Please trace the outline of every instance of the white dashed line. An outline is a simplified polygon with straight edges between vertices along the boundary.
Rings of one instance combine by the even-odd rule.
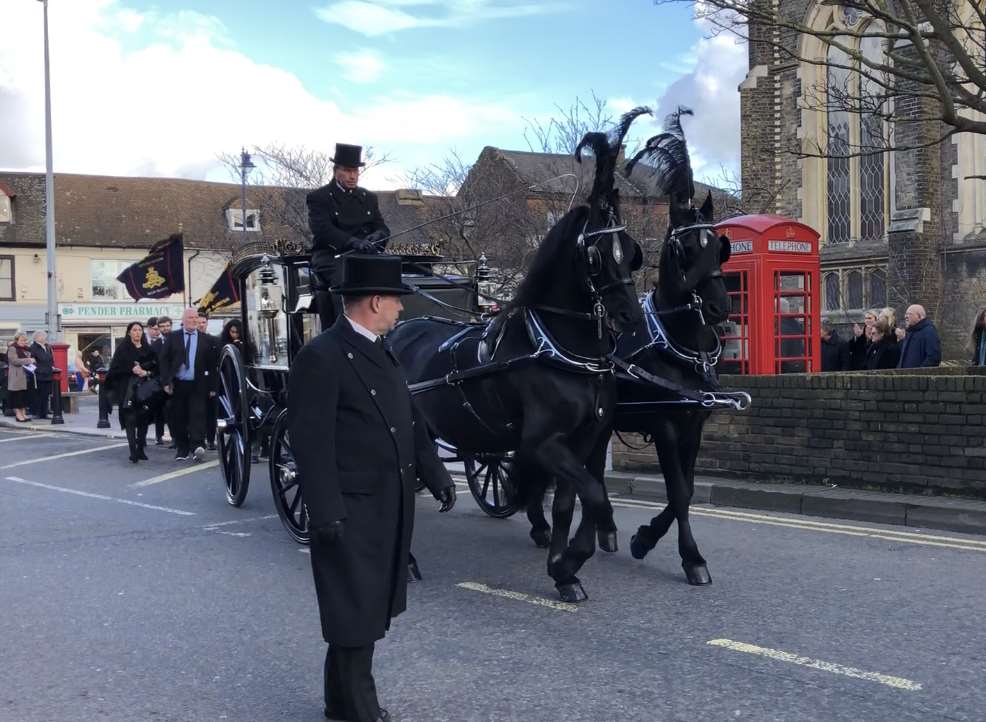
[[[54,436],[55,434],[51,432],[46,433],[18,433],[17,435],[0,439],[0,443],[5,443],[15,441],[34,439]]]
[[[802,656],[791,653],[727,639],[715,639],[707,642],[708,645],[767,658],[853,678],[874,682],[898,689],[909,691],[919,691],[923,688],[921,684],[904,678],[874,672],[870,672],[855,668]]]
[[[103,500],[158,511],[184,516],[194,516],[195,512],[186,511],[160,506],[145,504],[140,502],[72,489],[27,480],[9,475],[6,480],[12,482],[44,489],[90,498]]]
[[[107,450],[126,447],[128,443],[118,443],[114,444],[75,451],[33,459],[21,461],[1,466],[0,469],[7,469],[61,459],[81,455]]]
[[[214,460],[206,463],[196,464],[144,480],[130,484],[131,488],[141,488],[158,484],[168,480],[191,474],[218,466],[220,461]]]
[[[574,612],[578,611],[578,605],[560,602],[509,590],[493,588],[481,583],[469,581],[458,583],[457,587],[490,595],[550,608],[556,611]]]

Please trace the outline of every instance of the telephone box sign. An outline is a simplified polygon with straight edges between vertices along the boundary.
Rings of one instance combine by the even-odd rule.
[[[742,240],[740,241],[733,241],[731,244],[731,255],[747,253],[751,253],[753,250],[753,240]]]
[[[784,240],[772,240],[768,242],[768,250],[772,252],[805,253],[811,253],[813,249],[811,242]]]

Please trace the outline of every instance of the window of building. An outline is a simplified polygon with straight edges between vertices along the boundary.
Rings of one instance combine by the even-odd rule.
[[[125,300],[130,298],[124,285],[116,280],[118,275],[134,261],[112,260],[91,260],[91,296],[93,301],[110,300]]]
[[[242,218],[243,218],[242,209],[236,208],[231,208],[227,210],[227,221],[229,230],[236,231],[243,231]],[[251,232],[260,230],[259,219],[259,210],[253,209],[247,209],[246,222],[246,231]]]
[[[825,281],[824,285],[825,291],[825,307],[826,311],[838,311],[841,307],[840,280],[838,272],[832,272],[825,275]]]
[[[0,256],[0,301],[15,301],[14,256]]]
[[[859,309],[863,308],[863,276],[860,270],[851,270],[847,275],[847,308],[852,309]]]
[[[879,63],[884,56],[884,39],[867,34],[853,50],[853,57],[842,49],[831,46],[824,50],[826,63],[815,86],[808,91],[809,97],[826,99],[817,107],[824,110],[823,121],[818,130],[827,144],[826,159],[817,168],[824,168],[824,193],[821,199],[826,215],[826,243],[843,244],[858,241],[882,241],[886,233],[888,209],[889,154],[880,150],[887,145],[887,126],[884,119],[891,110],[883,81],[864,61]],[[837,36],[837,41],[852,49],[854,41],[851,36]],[[863,32],[879,32],[881,26],[871,22]]]
[[[881,269],[872,269],[869,274],[869,306],[882,308],[887,306],[887,297],[886,272]]]
[[[13,222],[13,212],[11,198],[5,194],[1,189],[0,191],[0,223],[8,224]]]

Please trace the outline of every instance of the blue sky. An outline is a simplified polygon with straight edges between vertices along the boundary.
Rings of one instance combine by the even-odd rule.
[[[738,83],[746,69],[745,50],[729,41],[706,39],[686,3],[656,5],[650,0],[618,0],[608,3],[585,0],[323,0],[319,2],[228,0],[50,0],[56,171],[225,178],[215,154],[273,142],[329,150],[336,141],[371,144],[394,160],[367,175],[367,186],[394,187],[408,171],[455,150],[470,162],[486,144],[527,150],[523,132],[529,119],[550,119],[556,108],[596,93],[616,115],[637,102],[656,106],[659,115],[683,101],[698,112],[689,131],[700,175],[715,176],[721,163],[735,169],[738,152]],[[40,134],[40,4],[2,0],[14,32],[0,50],[0,114],[14,120],[14,131],[0,140],[0,168],[39,168],[43,163],[43,138]],[[657,129],[644,124],[637,135]]]

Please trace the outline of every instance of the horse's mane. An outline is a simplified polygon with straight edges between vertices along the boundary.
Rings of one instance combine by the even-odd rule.
[[[554,276],[558,273],[559,265],[564,259],[573,257],[576,244],[576,239],[588,211],[587,206],[581,205],[571,210],[551,228],[541,243],[522,282],[519,286],[511,306],[525,306],[539,302]]]

